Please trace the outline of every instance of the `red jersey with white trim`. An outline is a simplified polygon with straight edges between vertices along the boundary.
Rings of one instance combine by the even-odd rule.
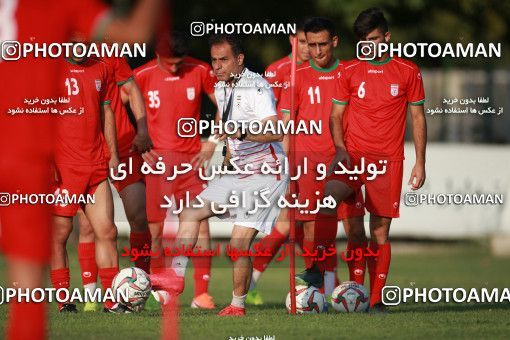
[[[57,118],[56,162],[62,164],[92,165],[104,163],[109,157],[108,149],[102,132],[101,115],[102,106],[110,103],[115,86],[113,78],[106,63],[97,59],[89,58],[78,64],[71,60],[67,60],[65,72],[65,78],[62,83],[63,95],[69,97],[71,102],[60,106],[60,110],[73,110],[72,112],[63,114]]]
[[[129,119],[129,118],[126,108],[122,102],[120,91],[120,87],[124,84],[130,81],[134,81],[134,76],[130,67],[125,58],[112,57],[108,58],[101,58],[109,67],[117,86],[114,86],[110,105],[115,115],[116,123],[116,134],[118,153],[120,159],[129,155],[133,140],[136,134],[135,130]]]
[[[200,137],[198,133],[193,137],[185,138],[178,136],[178,119],[186,118],[195,121],[197,125],[200,117],[201,97],[203,93],[209,94],[213,93],[216,80],[211,68],[208,64],[192,57],[185,57],[182,65],[177,73],[173,74],[164,69],[155,59],[135,70],[135,79],[143,94],[145,100],[149,133],[155,149],[158,149],[188,153],[198,153],[201,147]]]
[[[296,151],[304,154],[307,158],[320,161],[334,156],[335,150],[329,127],[329,118],[332,105],[331,100],[335,91],[337,81],[340,76],[340,71],[341,63],[337,59],[332,66],[326,69],[317,67],[312,59],[296,69],[295,99],[296,111],[296,123],[303,121],[309,127],[311,122],[321,122],[322,126],[322,130],[321,134],[307,134],[301,133],[297,134],[295,139]],[[290,111],[290,90],[283,92],[280,108],[283,114],[288,114]]]
[[[7,112],[11,108],[30,108],[25,104],[25,99],[42,98],[54,98],[58,95],[61,73],[65,63],[62,58],[51,58],[35,57],[29,53],[26,58],[21,58],[17,60],[0,60],[0,125],[2,129],[0,136],[0,152],[5,158],[9,154],[15,155],[24,154],[21,150],[29,149],[31,153],[37,150],[48,150],[52,135],[51,122],[47,114],[37,115],[12,115]],[[0,40],[36,43],[59,43],[69,41],[73,33],[79,33],[88,38],[97,33],[97,29],[107,17],[108,7],[100,0],[83,1],[79,0],[62,1],[58,0],[35,1],[27,0],[0,1],[1,18],[0,23]],[[18,55],[14,52],[13,59]]]
[[[269,83],[273,90],[274,95],[277,102],[277,112],[280,112],[279,107],[281,95],[285,87],[285,85],[290,86],[289,80],[290,80],[291,67],[292,63],[291,54],[290,54],[270,64],[266,69],[264,75],[265,78]]]
[[[347,150],[368,157],[378,158],[383,157],[388,160],[404,160],[404,139],[407,109],[408,105],[423,105],[425,98],[422,78],[418,67],[413,62],[396,57],[380,62],[352,60],[344,64],[333,99],[334,104],[344,105],[348,103],[347,128],[344,135]]]

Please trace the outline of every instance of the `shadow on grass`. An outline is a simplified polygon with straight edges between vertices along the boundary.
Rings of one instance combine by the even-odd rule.
[[[510,304],[506,303],[490,303],[470,304],[464,303],[466,304],[413,304],[401,305],[397,307],[389,307],[390,314],[420,313],[452,312],[467,312],[474,311],[497,310],[510,310]],[[283,302],[281,303],[271,302],[273,303],[266,303],[261,306],[252,306],[248,305],[247,308],[254,311],[275,311],[280,310],[285,314],[285,306]]]
[[[496,310],[510,310],[510,303],[483,303],[475,304],[471,303],[457,304],[451,303],[453,304],[414,304],[402,305],[397,308],[391,308],[389,309],[392,314],[415,313],[423,313],[446,312],[468,312],[473,311]]]
[[[246,308],[248,308],[251,310],[257,310],[261,311],[266,310],[281,310],[285,311],[285,304],[283,300],[281,303],[274,302],[266,303],[260,306],[247,305]]]

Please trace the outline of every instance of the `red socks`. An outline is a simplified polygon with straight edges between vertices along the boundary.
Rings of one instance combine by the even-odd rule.
[[[95,245],[94,241],[89,243],[78,243],[78,258],[80,266],[81,272],[82,283],[84,286],[88,284],[97,282],[97,277],[98,271],[95,256]]]
[[[274,257],[284,242],[286,241],[287,237],[279,232],[276,228],[273,228],[272,232],[257,243],[259,248],[263,252],[267,249],[269,249],[272,255],[271,257],[267,256],[260,256],[254,257],[253,262],[253,269],[254,269],[260,272],[263,272]]]
[[[389,242],[378,246],[379,254],[375,267],[373,282],[373,286],[371,286],[371,290],[370,295],[371,295],[370,302],[371,307],[377,303],[381,302],[381,297],[382,289],[385,285],[390,264],[391,258],[391,246]]]
[[[46,339],[46,304],[44,303],[10,302],[7,332],[7,339],[11,340],[38,339]]]
[[[306,253],[306,251],[310,252],[310,253],[315,251],[314,245],[314,241],[313,241],[305,239],[303,241],[303,249]],[[308,256],[304,256],[303,259],[305,264],[305,268],[308,269],[312,268],[312,267],[314,264],[314,260],[317,260],[313,257]]]
[[[195,297],[208,292],[208,287],[210,278],[212,257],[208,256],[195,256],[191,258],[194,269]]]
[[[370,286],[370,291],[372,291],[374,286],[375,270],[378,258],[373,256],[371,256],[366,258],[367,267],[369,272]],[[375,253],[378,251],[379,247],[377,244],[371,241],[369,244],[369,247],[372,252]]]
[[[150,252],[151,247],[151,236],[150,231],[140,232],[133,232],[133,230],[130,234],[130,245],[131,249],[137,249],[139,254],[143,249],[146,244]],[[150,262],[151,260],[150,256],[139,256],[135,261],[135,266],[143,270],[148,273],[150,273]]]
[[[164,256],[160,254],[158,257],[152,257],[150,261],[150,273],[153,274],[157,274],[162,272],[165,268],[165,264],[164,262],[165,258]]]
[[[299,245],[302,250],[304,246],[303,244],[304,236],[304,231],[302,227],[296,227],[295,230],[295,243]]]
[[[323,250],[328,250],[330,247],[335,245],[338,223],[336,215],[329,215],[318,213],[316,217],[314,232],[314,249],[318,248]],[[327,256],[323,261],[317,262],[319,268],[323,273],[325,270],[334,271],[336,268],[336,253],[335,256]],[[318,254],[319,258],[321,256],[321,252],[319,250]]]
[[[352,260],[347,261],[349,272],[349,280],[354,281],[359,284],[363,285],[365,276],[366,259],[364,255],[368,243],[366,241],[362,243],[355,243],[348,240],[346,251],[348,259],[349,257],[350,259],[352,254]],[[361,256],[358,255],[361,254]]]
[[[119,268],[117,267],[114,267],[110,268],[100,268],[98,269],[98,273],[101,283],[103,290],[103,291],[109,288],[111,288],[113,279],[118,272],[119,272]],[[115,302],[111,301],[106,301],[104,304],[106,308],[111,308],[114,306]]]
[[[51,270],[50,273],[50,277],[52,284],[52,286],[56,289],[64,288],[65,289],[69,290],[70,284],[70,277],[69,268],[62,268],[60,269]],[[63,292],[61,295],[60,293],[59,299],[63,299],[65,296]],[[58,302],[59,309],[62,307],[63,303]]]

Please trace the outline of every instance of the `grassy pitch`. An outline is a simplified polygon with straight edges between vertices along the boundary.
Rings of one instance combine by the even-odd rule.
[[[224,257],[213,259],[213,269],[210,289],[218,308],[214,311],[193,310],[189,307],[193,292],[192,270],[188,270],[186,291],[181,298],[181,317],[180,322],[182,339],[263,339],[266,335],[277,339],[402,338],[441,338],[445,339],[460,338],[507,338],[510,333],[510,303],[464,304],[449,303],[435,304],[427,303],[402,305],[392,308],[390,315],[342,314],[332,312],[328,314],[291,316],[285,313],[284,301],[288,288],[288,275],[287,262],[273,263],[263,276],[258,287],[266,303],[261,307],[249,307],[246,318],[220,318],[215,315],[219,309],[229,303],[231,298],[231,266]],[[484,243],[463,243],[444,246],[424,246],[421,250],[395,245],[388,283],[402,287],[447,287],[458,288],[487,287],[510,288],[510,260],[491,257]],[[72,315],[59,315],[55,305],[50,305],[50,339],[154,339],[159,337],[160,323],[160,313],[145,311],[139,314],[121,315],[82,312]],[[79,286],[80,277],[75,253],[71,251],[72,286]],[[7,315],[5,305],[0,305],[0,330],[3,334]],[[1,283],[5,288],[5,265],[3,260],[0,264]],[[347,276],[346,264],[341,263],[339,274],[344,281]],[[121,267],[131,266],[126,259],[122,259]]]

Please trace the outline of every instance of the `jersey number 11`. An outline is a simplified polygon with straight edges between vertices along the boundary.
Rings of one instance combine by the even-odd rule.
[[[314,103],[320,104],[321,100],[320,99],[320,91],[319,86],[315,86],[315,88],[313,87],[309,87],[308,94],[310,98],[310,103],[312,104],[316,104]],[[315,98],[316,96],[316,100],[314,100]],[[315,97],[314,95],[315,92]]]

